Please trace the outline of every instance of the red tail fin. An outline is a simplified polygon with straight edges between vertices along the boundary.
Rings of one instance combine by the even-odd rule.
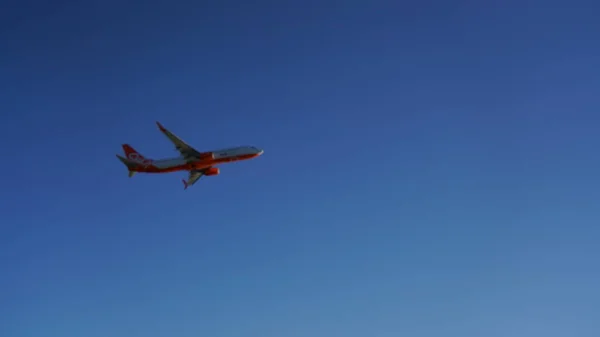
[[[142,154],[141,154],[134,149],[134,148],[127,144],[123,144],[122,146],[126,156],[128,160],[134,163],[139,164],[146,166],[151,165],[153,160],[145,158]]]
[[[128,144],[123,144],[122,147],[127,158],[131,160],[141,159],[145,159],[145,157],[138,152],[132,147]]]

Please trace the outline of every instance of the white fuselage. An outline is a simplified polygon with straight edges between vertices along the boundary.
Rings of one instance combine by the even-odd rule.
[[[213,153],[213,158],[211,159],[204,160],[207,164],[216,165],[229,162],[253,158],[262,154],[263,150],[250,146],[243,146],[241,147],[230,148],[213,151],[208,151]],[[159,169],[166,169],[176,167],[180,167],[189,164],[189,161],[182,157],[177,157],[173,158],[170,158],[155,160],[151,164]]]

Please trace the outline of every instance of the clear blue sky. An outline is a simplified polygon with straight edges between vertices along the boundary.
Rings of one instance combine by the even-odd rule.
[[[598,158],[600,113],[600,5],[593,2],[519,1],[428,1],[424,2],[374,1],[228,1],[163,3],[108,1],[7,1],[0,9],[0,117],[2,122],[0,180],[0,335],[4,337],[242,337],[399,337],[480,336],[491,337],[597,337],[600,333],[600,162]],[[221,176],[203,179],[185,192],[180,180],[185,174],[127,176],[126,170],[114,156],[126,141],[151,158],[177,154],[155,125],[156,119],[200,150],[250,144],[266,150],[261,158],[221,167]]]

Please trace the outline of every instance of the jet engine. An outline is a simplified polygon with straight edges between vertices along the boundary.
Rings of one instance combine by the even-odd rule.
[[[220,169],[216,167],[211,167],[207,169],[206,169],[204,173],[207,176],[219,175],[220,173]]]

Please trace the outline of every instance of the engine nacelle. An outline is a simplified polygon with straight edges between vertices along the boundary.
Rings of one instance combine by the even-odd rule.
[[[201,160],[205,160],[212,159],[210,160],[214,159],[214,153],[212,152],[203,152],[205,153],[201,153],[198,158]]]
[[[220,169],[216,167],[212,167],[208,169],[203,173],[207,176],[211,176],[218,175],[220,174]]]

